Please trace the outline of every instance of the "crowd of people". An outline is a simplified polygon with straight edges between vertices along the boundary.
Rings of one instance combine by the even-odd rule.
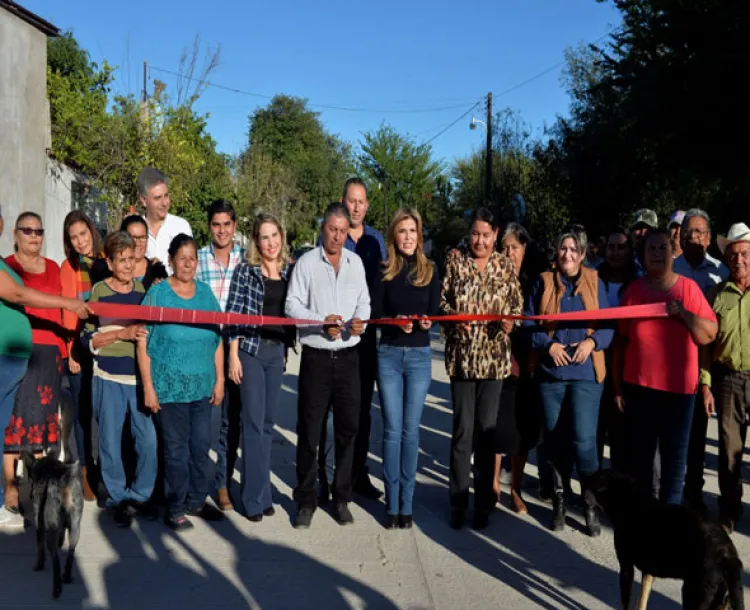
[[[743,509],[741,468],[750,402],[750,228],[738,222],[717,239],[724,263],[707,253],[712,241],[710,217],[700,209],[676,212],[662,229],[653,210],[638,210],[630,227],[613,229],[597,254],[581,224],[562,226],[549,261],[520,223],[501,224],[490,210],[474,211],[466,239],[448,253],[441,271],[425,254],[423,220],[415,209],[398,209],[384,236],[365,222],[369,204],[365,182],[355,177],[345,183],[341,200],[330,204],[323,215],[318,246],[291,262],[283,222],[264,212],[254,218],[247,251],[239,244],[236,211],[228,201],[215,200],[206,213],[211,242],[199,249],[186,220],[170,214],[168,179],[149,167],[138,176],[138,193],[145,215],[130,215],[104,239],[83,211],[71,211],[64,223],[62,267],[41,255],[46,236],[42,217],[27,211],[13,221],[15,252],[0,262],[0,425],[4,430],[2,528],[22,527],[16,464],[24,447],[38,455],[61,444],[67,461],[80,463],[85,499],[108,507],[117,526],[129,527],[136,516],[156,520],[163,505],[165,524],[179,532],[193,527],[190,517],[218,521],[235,508],[253,524],[275,515],[270,482],[272,439],[289,349],[301,344],[297,414],[295,528],[309,528],[319,504],[332,501],[332,515],[342,526],[354,522],[349,506],[355,494],[376,500],[382,495],[368,473],[372,401],[376,382],[383,425],[384,528],[412,528],[421,420],[432,377],[431,318],[440,314],[516,316],[498,321],[445,322],[445,367],[450,380],[453,416],[449,471],[450,526],[463,527],[473,489],[472,527],[484,529],[500,497],[502,469],[510,471],[510,508],[526,514],[522,483],[529,452],[536,449],[541,498],[551,502],[550,528],[564,529],[574,470],[581,485],[586,533],[595,537],[601,530],[596,507],[585,492],[590,478],[605,462],[606,446],[611,467],[631,474],[645,493],[705,512],[702,488],[708,418],[715,412],[719,419],[720,517],[732,531]],[[95,315],[95,304],[138,305],[301,319],[315,324],[197,325],[150,322]],[[669,317],[602,320],[596,314],[605,308],[664,302]],[[324,462],[328,417],[332,415],[335,475],[329,483]],[[580,323],[517,318],[590,311]],[[240,493],[230,493],[240,447],[242,464]],[[369,319],[404,318],[402,323],[375,327]],[[220,419],[218,439],[211,436],[213,417]]]

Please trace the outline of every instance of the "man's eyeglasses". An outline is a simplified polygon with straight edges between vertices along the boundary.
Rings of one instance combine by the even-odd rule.
[[[138,236],[134,235],[130,235],[131,239],[134,241],[146,241],[148,237],[147,235],[142,235]]]
[[[694,229],[686,229],[683,233],[687,236],[695,235],[699,237],[703,237],[709,233],[709,231],[705,230],[696,229],[692,228]]]
[[[37,229],[29,227],[17,227],[16,231],[19,231],[25,235],[28,236],[34,235],[38,237],[43,237],[46,229],[41,228]]]

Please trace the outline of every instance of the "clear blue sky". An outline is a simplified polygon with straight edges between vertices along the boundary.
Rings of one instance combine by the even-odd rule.
[[[561,85],[559,68],[505,96],[499,94],[562,61],[564,48],[599,38],[621,20],[611,5],[588,0],[382,0],[375,2],[288,0],[217,1],[171,0],[116,2],[85,0],[63,3],[56,0],[20,0],[23,5],[65,30],[70,29],[96,62],[105,59],[117,67],[115,90],[120,93],[139,93],[142,87],[142,63],[147,59],[150,65],[176,71],[181,52],[199,33],[204,45],[221,45],[221,63],[210,79],[217,84],[269,95],[284,93],[308,98],[312,103],[372,109],[418,109],[455,106],[441,111],[400,114],[320,110],[326,128],[357,145],[362,133],[376,128],[384,121],[422,141],[434,135],[491,90],[495,96],[495,108],[509,107],[519,111],[537,134],[568,108],[568,97]],[[195,108],[210,113],[209,128],[221,151],[235,154],[246,144],[248,114],[267,101],[209,87]],[[484,131],[468,129],[471,114],[432,142],[437,157],[448,161],[483,146]],[[150,73],[149,91],[154,77],[167,82],[167,92],[175,92],[175,77],[152,69]],[[483,105],[474,111],[482,119]]]

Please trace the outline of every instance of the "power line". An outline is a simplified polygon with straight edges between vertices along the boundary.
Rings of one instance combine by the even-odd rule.
[[[562,67],[566,62],[565,58],[555,64],[531,77],[526,80],[511,87],[495,95],[495,97],[503,96],[511,93],[533,82]],[[608,32],[592,42],[591,44],[595,45],[607,38],[616,28],[611,28]]]
[[[462,114],[456,119],[447,125],[442,129],[435,135],[421,144],[425,145],[429,144],[456,124],[473,111],[482,102],[478,101],[469,108],[469,109]]]
[[[567,62],[564,58],[563,60],[525,80],[496,94],[495,97],[503,96],[511,93],[535,81],[560,68]],[[442,129],[434,136],[422,144],[429,144],[474,110],[481,102],[477,102],[456,120],[452,122]],[[610,30],[589,44],[597,44],[607,38],[617,28],[611,28]]]
[[[395,108],[385,109],[353,107],[349,107],[318,103],[307,103],[310,107],[350,112],[393,114],[412,114],[445,111],[465,107],[465,103],[434,107],[399,109]],[[188,77],[177,72],[154,66],[150,69],[165,73],[190,81],[199,82],[206,86],[231,92],[243,95],[265,99],[274,99],[271,95],[247,91],[214,83],[200,79]]]

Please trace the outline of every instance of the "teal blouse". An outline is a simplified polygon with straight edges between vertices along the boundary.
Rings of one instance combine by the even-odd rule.
[[[4,355],[26,359],[30,356],[32,348],[32,329],[23,307],[0,299],[0,355]],[[0,258],[0,270],[8,274],[18,285],[23,285],[22,279]]]
[[[205,326],[165,323],[148,324],[147,352],[151,360],[151,375],[159,403],[188,403],[210,397],[216,381],[214,355],[220,342],[220,327],[215,325]],[[208,285],[196,280],[196,290],[193,298],[185,299],[176,294],[167,280],[151,286],[141,304],[160,307],[201,310],[220,312],[220,306]]]

